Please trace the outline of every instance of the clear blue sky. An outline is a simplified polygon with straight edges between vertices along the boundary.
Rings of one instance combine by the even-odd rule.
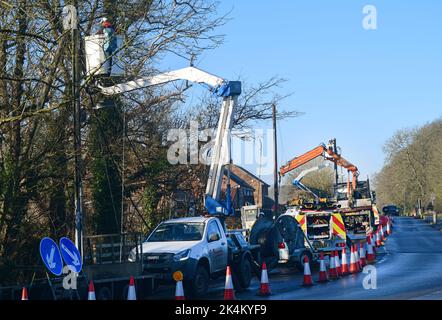
[[[335,136],[345,157],[358,166],[363,176],[372,175],[382,168],[384,157],[381,146],[398,129],[424,124],[442,115],[442,2],[437,0],[347,0],[277,1],[223,0],[220,6],[220,13],[233,10],[229,16],[233,19],[217,31],[226,35],[225,42],[222,46],[203,55],[198,63],[199,67],[228,79],[236,79],[239,75],[251,83],[257,83],[276,75],[288,80],[281,93],[295,92],[279,107],[305,112],[302,117],[279,122],[279,164],[283,164],[292,157],[300,154]],[[362,28],[362,8],[367,4],[375,5],[378,12],[378,29],[369,31]],[[265,128],[271,123],[261,123]],[[268,176],[266,180],[270,182],[272,178]]]

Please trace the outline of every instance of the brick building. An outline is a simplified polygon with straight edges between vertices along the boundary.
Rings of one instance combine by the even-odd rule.
[[[241,207],[247,205],[257,205],[265,212],[270,212],[274,203],[274,202],[268,195],[269,186],[266,182],[242,167],[235,165],[231,165],[231,192],[232,204],[235,210],[235,215],[239,216],[240,214]],[[223,181],[223,192],[226,188],[226,174]]]

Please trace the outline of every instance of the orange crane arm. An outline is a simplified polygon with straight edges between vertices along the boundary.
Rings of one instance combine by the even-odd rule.
[[[345,168],[349,171],[354,173],[358,172],[358,168],[354,165],[339,155],[335,153],[334,152],[332,149],[327,149],[327,153],[331,158],[331,159],[326,157],[326,159],[336,163],[338,165]]]
[[[318,157],[323,155],[326,150],[326,149],[325,145],[320,145],[314,149],[307,152],[302,155],[291,160],[285,165],[280,168],[280,175],[283,176],[289,172],[301,166]]]
[[[359,174],[357,167],[339,155],[335,153],[330,145],[326,148],[325,144],[321,144],[321,145],[312,150],[307,152],[302,155],[291,160],[285,165],[280,168],[280,176],[283,176],[293,170],[299,167],[320,156],[322,156],[327,160],[331,161],[342,167],[346,169],[353,174],[353,188],[356,188],[357,178]]]

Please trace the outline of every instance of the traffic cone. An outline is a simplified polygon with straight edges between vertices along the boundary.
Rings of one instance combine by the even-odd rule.
[[[384,242],[386,241],[386,239],[382,225],[380,231],[381,237],[381,241]]]
[[[96,300],[96,297],[94,287],[93,281],[91,280],[89,284],[88,295],[88,300]]]
[[[129,284],[127,300],[137,300],[136,297],[136,293],[134,279],[132,275],[130,278],[130,282]]]
[[[346,248],[345,245],[342,249],[342,260],[341,271],[341,275],[344,276],[348,275],[349,271],[348,266],[346,252]]]
[[[28,292],[26,287],[23,287],[22,289],[22,293],[21,300],[28,300]]]
[[[379,228],[376,232],[376,247],[380,247],[382,246],[380,234]]]
[[[367,265],[366,256],[366,252],[365,248],[364,243],[361,242],[360,245],[360,263],[362,268],[366,266]]]
[[[324,259],[324,255],[322,251],[320,253],[320,264],[319,277],[318,282],[322,283],[330,281],[328,279],[327,270]]]
[[[351,245],[350,263],[349,272],[352,274],[358,273],[359,272],[359,268],[357,263],[355,254],[355,250],[353,245]]]
[[[310,269],[309,260],[307,256],[305,256],[304,259],[304,271],[303,286],[312,286],[313,284],[311,273]]]
[[[183,288],[183,284],[181,280],[177,280],[179,281],[176,281],[175,300],[185,300],[184,290]]]
[[[358,270],[359,272],[361,269],[361,265],[360,261],[358,245],[356,244],[354,244],[354,252],[356,264],[357,264]]]
[[[331,250],[330,257],[330,262],[329,273],[329,277],[332,281],[333,280],[337,279],[338,275],[337,274],[336,265],[336,261],[334,256],[334,252],[332,251]]]
[[[391,235],[392,231],[391,233],[391,229],[390,222],[388,222],[386,228],[386,232],[388,236]]]
[[[230,266],[227,266],[226,273],[225,289],[224,294],[224,300],[235,300],[233,285],[231,274],[231,270]]]
[[[260,287],[258,295],[263,296],[268,296],[271,294],[269,284],[267,269],[266,264],[264,261],[262,267],[261,280]]]
[[[371,240],[371,236],[367,237],[367,257],[366,255],[367,263],[369,264],[373,264],[375,261],[376,260],[375,255],[373,250],[373,246]]]
[[[337,250],[335,250],[335,263],[336,273],[339,278],[342,274],[341,266],[340,261],[339,254]]]

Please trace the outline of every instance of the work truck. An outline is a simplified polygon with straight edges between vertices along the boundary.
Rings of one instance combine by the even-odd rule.
[[[146,239],[140,248],[134,248],[129,257],[129,261],[136,261],[137,252],[142,252],[144,274],[154,276],[156,280],[166,283],[173,281],[173,274],[178,271],[182,272],[186,295],[197,298],[205,297],[208,289],[210,280],[225,275],[227,265],[231,266],[234,285],[236,290],[242,290],[248,288],[254,273],[259,270],[259,246],[250,244],[245,240],[241,230],[225,231],[222,220],[217,217],[208,216],[171,219],[160,223]]]
[[[206,84],[215,95],[222,97],[221,110],[213,146],[210,151],[210,164],[204,200],[205,211],[201,217],[180,218],[164,221],[158,225],[140,246],[134,248],[130,255],[129,260],[135,261],[137,252],[142,252],[141,256],[144,274],[153,276],[161,281],[172,281],[174,272],[178,271],[182,272],[187,295],[198,298],[204,297],[209,287],[209,280],[225,273],[228,265],[232,267],[232,277],[236,290],[247,288],[250,284],[253,269],[259,269],[259,258],[258,245],[249,245],[245,239],[241,231],[227,231],[225,220],[234,214],[231,199],[230,176],[232,159],[231,154],[231,131],[233,123],[233,118],[238,98],[241,93],[241,81],[229,81],[207,73],[193,67],[189,67],[179,70],[165,73],[158,79],[143,79],[116,86],[103,88],[103,92],[109,94],[116,94],[148,85],[178,80],[186,80]],[[225,175],[226,184],[225,197],[223,197],[222,186]]]
[[[241,91],[241,83],[237,81],[227,81],[194,68],[190,67],[178,73],[181,79],[185,76],[189,80],[201,82],[213,87],[212,91],[223,98],[214,144],[210,151],[210,165],[204,200],[205,211],[204,216],[179,218],[161,222],[146,239],[140,247],[132,250],[131,257],[141,250],[144,272],[164,281],[171,281],[173,273],[177,271],[182,272],[187,294],[193,297],[200,298],[206,295],[209,285],[209,280],[225,273],[228,265],[232,267],[232,276],[235,288],[239,290],[247,288],[250,284],[253,270],[258,271],[260,265],[258,245],[249,245],[241,231],[226,230],[226,219],[234,214],[231,201],[230,168],[232,162],[231,153],[231,132],[236,104]],[[222,186],[225,175],[226,187],[223,198]],[[113,89],[120,91],[121,87]]]
[[[296,169],[319,157],[330,162],[334,163],[336,179],[334,186],[333,196],[329,199],[321,199],[309,188],[301,183],[301,179],[308,173],[324,168],[324,164],[319,166],[304,170],[293,182],[296,187],[314,196],[314,199],[300,204],[306,212],[305,218],[313,222],[304,221],[299,215],[299,221],[308,237],[313,241],[319,240],[334,245],[330,240],[335,236],[342,239],[345,239],[348,244],[365,241],[367,236],[379,222],[379,216],[375,199],[375,194],[371,192],[369,180],[361,181],[358,179],[359,171],[357,167],[337,153],[336,139],[331,139],[327,145],[323,144],[291,160],[286,164],[280,168],[280,175],[283,176]],[[348,171],[348,178],[347,182],[338,182],[338,175],[337,171],[338,165]],[[331,203],[335,208],[330,212],[325,212],[321,209],[322,203]],[[315,207],[319,207],[319,209],[310,210]],[[333,221],[333,224],[326,221]]]
[[[355,188],[348,190],[349,187],[347,183],[338,183],[335,187],[335,193],[336,201],[339,207],[339,211],[343,219],[349,241],[354,242],[364,242],[368,234],[374,230],[379,223],[379,213],[376,204],[376,200],[375,193],[371,192],[369,180],[364,181],[357,181]]]

